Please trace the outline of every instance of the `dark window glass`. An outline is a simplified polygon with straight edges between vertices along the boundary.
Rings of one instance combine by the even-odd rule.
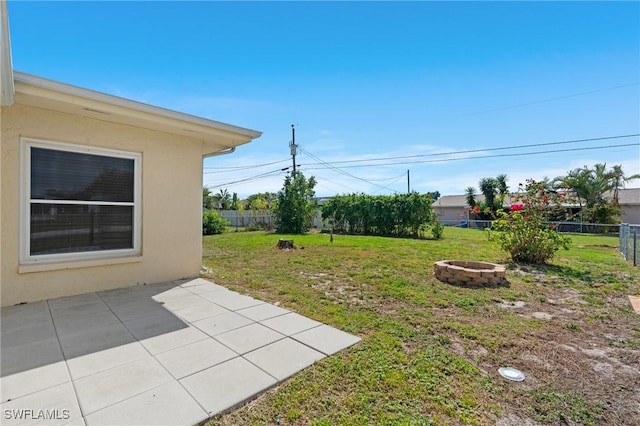
[[[95,251],[124,249],[133,249],[133,206],[110,206],[54,204],[35,204],[31,205],[31,214],[30,255],[39,255]]]
[[[50,200],[68,200],[91,201],[120,202],[134,202],[134,159],[129,159],[31,147],[31,199]]]

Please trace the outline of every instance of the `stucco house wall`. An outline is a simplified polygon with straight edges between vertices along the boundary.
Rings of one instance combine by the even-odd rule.
[[[0,306],[196,276],[200,272],[202,249],[202,179],[203,157],[233,153],[236,147],[261,136],[261,132],[186,114],[14,71],[12,65],[6,4],[3,0],[0,8]]]
[[[201,267],[201,225],[202,141],[156,131],[132,127],[18,104],[2,109],[1,177],[2,187],[2,238],[1,242],[2,266],[0,277],[2,283],[1,306],[111,288],[196,276]],[[142,207],[140,256],[110,259],[34,265],[19,265],[20,193],[20,163],[22,137],[141,153],[141,195]]]

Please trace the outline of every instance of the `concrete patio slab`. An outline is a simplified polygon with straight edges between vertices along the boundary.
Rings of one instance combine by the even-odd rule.
[[[213,337],[214,336],[251,324],[253,321],[245,317],[234,312],[229,312],[223,314],[197,321],[193,322],[193,325],[202,331]]]
[[[284,315],[262,321],[260,323],[287,336],[301,332],[308,329],[322,325],[321,323],[303,316],[296,313],[289,313]]]
[[[196,328],[192,326],[190,327],[168,332],[141,340],[140,343],[153,355],[154,355],[194,342],[209,338],[211,337]]]
[[[67,365],[70,376],[74,379],[80,378],[116,367],[135,361],[152,357],[140,342],[136,341],[134,342],[99,351],[93,352],[80,356],[67,359]]]
[[[284,380],[299,371],[311,365],[316,361],[325,357],[325,355],[288,337],[246,354],[244,357],[251,362],[279,380]]]
[[[62,348],[66,359],[69,359],[127,344],[135,342],[135,339],[123,324],[118,323],[114,324],[110,324],[84,332],[76,333],[59,337]]]
[[[170,332],[180,330],[189,326],[183,321],[170,312],[165,310],[160,310],[151,315],[124,322],[124,325],[133,336],[139,340],[143,340],[155,336],[161,335]]]
[[[114,290],[10,307],[1,309],[1,396],[2,424],[159,425],[192,425],[220,412],[235,407],[324,357],[359,341],[356,337],[284,309],[226,289],[203,279],[194,279]]]
[[[46,302],[37,302],[29,304],[19,305],[2,308],[0,312],[0,323],[3,333],[5,329],[10,329],[14,327],[42,322],[49,322],[52,320],[50,311]]]
[[[23,397],[2,404],[2,425],[85,425],[71,381],[62,384],[46,389],[35,392]],[[63,408],[47,408],[42,405],[43,400],[50,407],[65,407]]]
[[[209,416],[203,409],[178,382],[170,382],[93,413],[86,417],[87,426],[100,425],[164,425],[168,426],[196,424]]]
[[[120,320],[109,310],[98,313],[80,316],[74,315],[57,317],[54,319],[54,323],[58,336],[64,336],[91,331],[95,329],[101,328],[109,325],[120,324]]]
[[[54,320],[58,318],[81,315],[93,314],[105,311],[109,311],[109,307],[101,300],[95,300],[97,301],[67,305],[62,304],[51,306],[51,314]]]
[[[263,302],[233,291],[226,290],[224,291],[209,292],[201,294],[202,297],[232,311],[241,309],[265,303]]]
[[[48,339],[56,333],[52,321],[28,324],[17,327],[6,329],[2,326],[2,347],[3,349],[36,342]]]
[[[227,290],[223,287],[215,284],[203,284],[201,283],[197,285],[189,285],[184,287],[185,289],[194,294],[202,294],[211,292],[216,291]]]
[[[186,321],[191,322],[197,321],[203,319],[230,312],[230,311],[214,303],[205,300],[205,304],[199,304],[195,306],[189,307],[184,308],[173,311],[175,315]]]
[[[49,339],[39,341],[32,343],[11,347],[2,347],[0,353],[1,360],[0,369],[2,377],[55,363],[64,359],[60,343],[56,336],[52,335]]]
[[[215,336],[215,339],[227,346],[239,354],[244,354],[273,342],[283,339],[285,336],[266,327],[257,323],[252,324]]]
[[[161,353],[156,356],[157,360],[170,372],[174,378],[179,379],[206,369],[238,356],[238,354],[229,348],[214,340],[210,339],[206,339],[177,348],[166,352]]]
[[[360,338],[326,325],[322,325],[294,335],[293,334],[292,338],[315,349],[320,351],[327,355],[331,355],[360,341]]]
[[[207,412],[210,415],[229,409],[267,389],[276,384],[277,380],[240,356],[231,360],[180,380],[180,382],[185,388]]]
[[[290,313],[290,311],[267,303],[243,309],[236,311],[236,312],[242,315],[255,321],[261,321],[278,316]]]
[[[64,361],[59,361],[39,367],[22,371],[9,375],[3,375],[1,379],[1,389],[2,399],[0,402],[4,403],[9,400],[14,400],[26,395],[64,383],[70,382],[68,371]]]
[[[76,391],[83,413],[89,414],[118,402],[123,401],[136,395],[154,388],[160,385],[171,382],[172,378],[166,370],[154,359],[150,358],[137,361],[81,378],[74,381]]]

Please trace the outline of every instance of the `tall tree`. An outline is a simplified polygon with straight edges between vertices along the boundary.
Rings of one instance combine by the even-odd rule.
[[[624,188],[625,184],[629,181],[636,179],[640,179],[640,174],[636,174],[629,176],[625,176],[621,165],[614,165],[610,173],[611,179],[612,201],[613,205],[619,205],[619,190]]]
[[[316,184],[316,179],[312,176],[307,180],[301,171],[296,171],[291,174],[286,176],[283,187],[278,193],[274,209],[275,222],[277,231],[283,233],[293,233],[300,234],[308,231],[311,227],[314,214],[317,210],[317,206],[314,199],[315,193],[314,188]]]
[[[566,176],[557,177],[554,181],[557,188],[566,190],[570,197],[575,199],[581,207],[580,212],[584,221],[595,223],[612,223],[615,216],[620,213],[619,200],[619,190],[623,187],[625,182],[633,179],[640,178],[640,175],[625,176],[621,166],[617,165],[608,171],[605,163],[599,163],[590,168],[586,166],[569,171]]]

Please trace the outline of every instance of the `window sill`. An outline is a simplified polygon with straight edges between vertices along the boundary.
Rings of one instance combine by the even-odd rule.
[[[52,271],[56,270],[73,269],[100,266],[104,266],[120,264],[135,263],[142,262],[143,258],[142,256],[133,256],[129,257],[109,258],[85,260],[48,263],[43,263],[21,264],[18,268],[18,273],[22,274],[38,272]]]

